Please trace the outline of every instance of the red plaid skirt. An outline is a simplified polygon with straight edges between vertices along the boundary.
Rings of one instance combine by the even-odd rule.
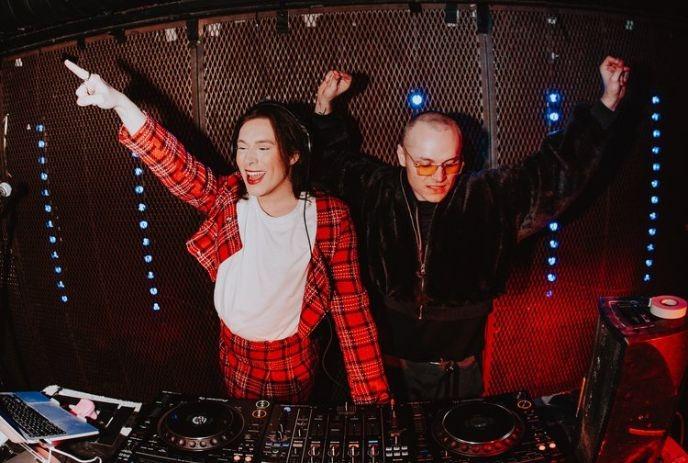
[[[288,403],[305,403],[311,393],[319,355],[317,345],[313,340],[298,333],[284,339],[275,341],[250,341],[232,333],[221,321],[219,348],[220,366],[228,396],[233,398],[254,399],[265,398]]]

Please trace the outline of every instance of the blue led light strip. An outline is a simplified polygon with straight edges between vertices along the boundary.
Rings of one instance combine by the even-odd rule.
[[[646,245],[646,256],[644,262],[645,272],[643,276],[643,281],[648,284],[652,279],[652,271],[654,264],[654,255],[656,247],[656,238],[658,231],[657,223],[658,217],[658,213],[657,208],[660,201],[660,178],[661,163],[660,161],[662,152],[661,139],[662,134],[660,128],[661,118],[660,107],[661,101],[660,96],[656,95],[651,97],[651,114],[650,118],[651,122],[651,145],[649,157],[650,171],[650,187],[648,221],[648,241]]]
[[[148,231],[150,223],[149,218],[144,181],[144,168],[136,153],[130,153],[135,162],[135,166],[133,170],[135,181],[134,192],[139,199],[136,206],[139,216],[138,226],[141,231],[141,242],[143,258],[146,265],[146,270],[145,275],[149,288],[149,293],[152,299],[152,311],[159,311],[161,307],[157,299],[159,292],[156,285],[153,254],[152,253],[152,241],[148,235]]]
[[[557,280],[557,273],[556,271],[559,259],[557,253],[560,243],[559,237],[560,225],[557,221],[551,221],[548,225],[549,234],[546,243],[547,249],[545,277],[547,281],[547,289],[545,293],[546,297],[552,297],[554,292],[553,287]],[[561,123],[562,117],[562,94],[557,90],[548,90],[546,93],[546,102],[545,121],[548,128],[551,131],[558,129]]]
[[[56,212],[56,208],[52,201],[51,196],[50,180],[48,170],[48,164],[46,134],[45,126],[42,124],[37,124],[34,129],[38,134],[38,139],[37,144],[39,153],[37,159],[39,167],[40,189],[40,194],[43,199],[43,208],[46,218],[44,224],[47,231],[47,237],[49,244],[50,257],[53,268],[59,299],[62,303],[67,303],[69,299],[66,286],[63,280],[64,268],[60,258],[62,239],[60,235],[60,229]]]

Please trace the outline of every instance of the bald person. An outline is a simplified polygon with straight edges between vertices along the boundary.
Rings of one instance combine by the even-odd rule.
[[[609,140],[615,112],[626,91],[629,68],[620,58],[607,57],[599,67],[604,89],[601,99],[592,105],[577,107],[565,130],[546,137],[540,150],[515,165],[469,172],[464,169],[462,130],[453,118],[437,111],[418,114],[406,124],[396,149],[399,166],[391,166],[353,150],[342,116],[332,112],[332,101],[350,88],[351,75],[340,71],[329,71],[318,88],[313,124],[320,158],[319,181],[348,203],[358,231],[363,276],[372,300],[372,308],[379,332],[385,367],[393,394],[401,400],[425,400],[478,397],[483,391],[481,356],[487,317],[493,306],[493,299],[504,291],[511,259],[519,241],[539,230],[564,211],[583,190],[596,169]]]

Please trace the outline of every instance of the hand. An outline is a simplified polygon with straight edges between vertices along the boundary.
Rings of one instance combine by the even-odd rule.
[[[332,101],[338,96],[347,91],[350,87],[352,80],[352,76],[346,72],[334,70],[331,70],[326,74],[319,87],[317,93],[315,112],[319,114],[329,114],[332,110]]]
[[[76,103],[80,106],[96,106],[103,109],[110,109],[114,108],[120,104],[123,95],[118,91],[113,88],[98,75],[91,73],[69,60],[65,60],[64,63],[66,67],[84,82],[79,86],[75,92],[78,98]]]
[[[604,93],[601,99],[602,103],[606,105],[610,110],[614,111],[626,93],[628,77],[631,69],[625,64],[623,60],[615,57],[607,56],[600,66],[600,72],[604,86]]]

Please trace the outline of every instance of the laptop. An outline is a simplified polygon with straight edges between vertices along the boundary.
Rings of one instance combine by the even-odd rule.
[[[75,438],[90,436],[98,434],[97,428],[85,422],[61,408],[59,404],[38,391],[29,391],[25,392],[0,392],[0,432],[15,443],[37,443],[41,440],[48,441],[58,441]]]

